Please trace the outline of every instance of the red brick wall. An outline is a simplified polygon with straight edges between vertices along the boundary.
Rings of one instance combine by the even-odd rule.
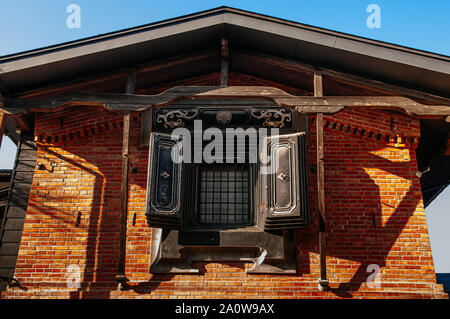
[[[327,262],[331,291],[321,293],[317,288],[319,269],[315,175],[315,125],[313,116],[309,121],[308,164],[311,219],[313,223],[309,229],[296,231],[297,259],[297,275],[249,275],[245,273],[246,263],[196,263],[203,275],[149,275],[149,260],[151,231],[144,220],[148,147],[140,147],[140,114],[133,118],[131,127],[130,160],[139,173],[130,175],[126,262],[126,274],[130,281],[131,290],[119,291],[115,280],[118,258],[122,129],[121,114],[88,107],[80,107],[49,114],[36,115],[36,135],[39,140],[37,162],[46,164],[55,163],[54,172],[36,170],[33,182],[15,275],[26,290],[12,287],[1,295],[5,298],[23,297],[32,298],[249,298],[338,298],[342,297],[395,298],[448,297],[436,282],[419,181],[414,175],[417,168],[415,151],[420,130],[418,121],[405,116],[388,112],[360,110],[346,110],[335,115],[325,117],[325,167],[328,253]],[[72,264],[80,265],[81,273],[81,289],[67,288],[67,267]],[[380,287],[369,288],[366,282],[370,273],[366,268],[373,263],[381,268]],[[236,84],[259,84],[268,85],[265,81],[244,75],[233,74],[230,80]],[[283,88],[300,94],[301,90]]]

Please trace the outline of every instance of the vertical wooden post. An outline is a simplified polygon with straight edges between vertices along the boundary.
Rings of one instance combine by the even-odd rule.
[[[224,86],[223,87],[228,85],[228,77],[229,57],[229,50],[228,43],[227,39],[222,39],[221,42],[221,82],[220,86]]]
[[[323,113],[317,113],[316,122],[317,153],[317,179],[318,193],[319,225],[319,241],[320,263],[320,269],[319,290],[325,290],[328,288],[328,284],[326,266],[326,233],[325,224],[326,220],[325,209],[324,180],[324,155],[323,132]],[[323,97],[322,75],[318,72],[314,72],[314,95],[317,97]]]
[[[6,125],[6,114],[2,113],[0,113],[0,148],[1,146],[3,137]]]
[[[128,178],[129,156],[130,119],[130,111],[124,111],[123,124],[123,135],[122,158],[121,187],[121,191],[120,196],[121,200],[120,217],[119,249],[119,253],[118,274],[116,275],[116,279],[119,283],[119,289],[124,289],[126,285],[127,279],[125,275],[125,266],[126,244],[127,219],[128,199]],[[133,94],[135,87],[135,78],[136,76],[135,71],[131,71],[128,76],[126,88],[126,94]]]

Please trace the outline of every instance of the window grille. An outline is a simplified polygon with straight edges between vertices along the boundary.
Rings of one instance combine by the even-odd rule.
[[[250,220],[250,181],[249,166],[246,164],[212,164],[208,165],[201,165],[200,170],[200,195],[198,217],[199,224],[248,224]]]

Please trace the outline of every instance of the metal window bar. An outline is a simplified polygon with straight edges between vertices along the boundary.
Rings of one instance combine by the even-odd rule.
[[[233,163],[228,163],[228,160],[224,158],[225,163],[221,164],[216,163],[210,164],[203,163],[199,165],[199,196],[196,222],[203,225],[238,226],[242,226],[251,224],[251,198],[252,190],[249,159],[249,140],[247,139],[243,150],[235,140],[233,148],[234,159]],[[226,151],[230,146],[224,140],[223,151],[225,156],[229,155]]]
[[[198,216],[200,224],[240,224],[242,225],[250,223],[250,193],[249,170],[248,165],[244,164],[216,164],[214,165],[202,165],[200,171],[200,199]]]

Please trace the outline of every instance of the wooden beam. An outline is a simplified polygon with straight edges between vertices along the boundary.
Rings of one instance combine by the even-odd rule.
[[[229,52],[228,43],[227,39],[222,39],[221,42],[221,82],[220,86],[224,87],[228,85],[228,79],[229,59]]]
[[[422,118],[443,118],[450,115],[450,107],[445,105],[424,105],[405,97],[385,96],[328,96],[324,97],[310,96],[294,96],[274,87],[245,86],[213,87],[190,86],[186,87],[175,87],[157,95],[147,95],[100,93],[91,93],[67,95],[46,99],[7,99],[3,108],[6,112],[14,114],[26,111],[45,112],[51,112],[78,105],[91,106],[102,106],[109,110],[118,110],[142,111],[152,107],[162,107],[184,98],[189,99],[257,99],[270,100],[280,106],[293,108],[302,113],[335,113],[345,108],[366,108],[399,111],[411,116]]]
[[[3,113],[0,113],[0,147],[1,147],[3,136],[5,132],[6,123],[7,117],[7,115]]]
[[[352,74],[321,67],[320,71],[323,76],[343,81],[348,84],[360,87],[362,86],[375,89],[381,92],[390,93],[390,95],[402,95],[416,98],[430,102],[430,104],[442,104],[450,106],[450,98],[440,96],[422,91],[391,84]],[[268,65],[286,70],[288,72],[299,72],[313,74],[316,68],[314,65],[309,64],[289,59],[274,56],[262,53],[256,52],[237,50],[233,50],[233,58],[237,59],[241,57],[247,59],[258,61],[263,65]]]
[[[127,221],[128,201],[128,178],[129,156],[130,123],[130,110],[124,110],[123,127],[123,135],[122,158],[121,186],[120,199],[121,199],[120,216],[119,251],[118,275],[116,275],[116,279],[119,283],[119,288],[123,290],[126,285],[127,279],[125,275],[125,266],[126,244]],[[135,82],[136,75],[135,71],[131,71],[128,77],[126,88],[126,94],[134,94]]]
[[[326,221],[325,206],[324,183],[324,153],[323,130],[323,113],[317,113],[316,118],[317,167],[317,175],[318,207],[319,212],[318,216],[319,224],[319,242],[320,264],[320,271],[319,288],[322,290],[328,289],[328,285],[326,265],[326,230],[325,225]],[[322,75],[316,71],[314,74],[314,93],[315,97],[323,97]]]

